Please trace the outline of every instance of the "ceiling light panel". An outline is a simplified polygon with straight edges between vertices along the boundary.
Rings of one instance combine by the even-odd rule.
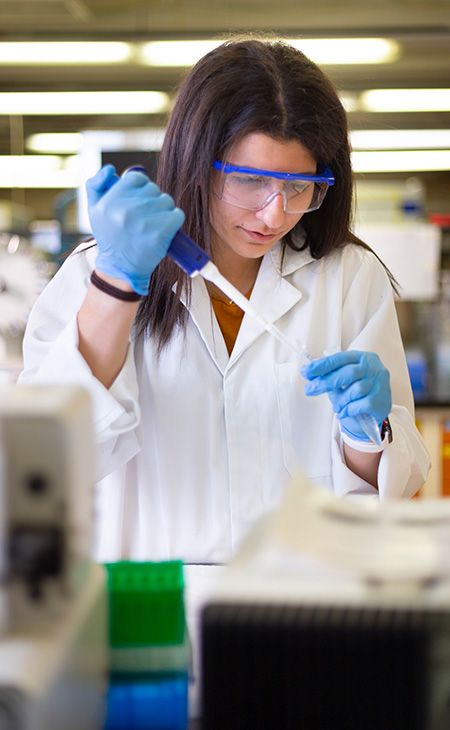
[[[359,98],[359,108],[364,111],[375,112],[443,112],[450,111],[450,88],[413,88],[409,89],[399,88],[394,89],[376,89],[368,90],[362,93]]]
[[[87,65],[91,64],[100,65],[114,64],[127,62],[132,57],[132,48],[130,44],[122,42],[55,42],[0,42],[0,64],[31,65],[49,65],[53,64],[64,65]]]
[[[345,38],[287,39],[288,42],[301,51],[315,62],[321,65],[350,65],[392,63],[400,57],[400,48],[398,43],[392,39],[382,38],[369,38]]]
[[[350,139],[352,148],[356,150],[387,149],[431,149],[450,148],[450,129],[388,129],[380,130],[375,129],[371,130],[354,130],[350,132]]]
[[[450,149],[443,150],[393,150],[385,151],[381,150],[367,151],[354,151],[352,154],[352,164],[354,172],[359,173],[415,172],[430,171],[446,171],[450,170]]]
[[[29,136],[26,140],[26,146],[28,150],[41,153],[68,154],[75,154],[82,148],[83,136],[81,132],[56,132],[54,133],[37,133]]]
[[[399,58],[400,52],[399,44],[394,40],[382,38],[323,38],[309,39],[287,38],[287,42],[302,51],[314,61],[323,65],[368,64],[391,63]],[[153,41],[142,45],[139,54],[140,61],[145,64],[153,66],[176,67],[188,67],[196,63],[202,56],[220,45],[223,41],[210,39],[198,41],[194,40],[180,41]]]
[[[221,45],[222,41],[218,40],[189,40],[185,41],[154,41],[143,44],[140,50],[139,56],[140,62],[151,66],[174,67],[188,67],[194,65],[202,56]]]
[[[0,156],[0,188],[74,188],[80,184],[80,174],[78,162],[75,156],[65,158],[52,155],[11,155],[7,156]]]
[[[88,115],[111,114],[140,114],[159,113],[167,111],[169,106],[169,96],[163,92],[151,91],[91,91],[87,92],[0,92],[0,115]]]

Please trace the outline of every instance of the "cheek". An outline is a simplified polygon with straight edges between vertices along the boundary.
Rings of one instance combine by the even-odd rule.
[[[216,230],[222,230],[233,226],[235,216],[229,206],[217,199],[212,199],[209,210],[209,218],[212,228]]]
[[[220,203],[215,196],[212,196],[210,200],[209,213],[209,218],[210,224],[215,230],[220,220],[220,213],[219,209],[220,207]]]

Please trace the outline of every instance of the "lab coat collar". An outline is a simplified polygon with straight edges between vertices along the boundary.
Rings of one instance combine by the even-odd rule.
[[[314,260],[311,254],[309,247],[300,251],[292,249],[281,240],[268,254],[272,261],[274,267],[281,276],[288,276],[296,271],[300,268]],[[303,228],[299,226],[298,230],[291,234],[293,242],[297,249],[301,247],[304,243],[306,238],[306,234]]]
[[[290,310],[302,297],[302,292],[285,278],[314,260],[309,250],[295,251],[279,242],[270,252],[263,257],[251,297],[252,305],[267,322],[274,323]],[[190,315],[206,345],[213,360],[222,374],[234,364],[255,340],[265,332],[264,328],[248,315],[244,316],[233,351],[229,357],[225,343],[213,311],[205,283],[200,275],[192,279],[192,290],[189,310]],[[305,239],[302,231],[295,241],[298,245]],[[186,306],[186,293],[184,290],[180,298],[182,303]]]
[[[267,322],[274,324],[302,299],[302,292],[285,278],[311,259],[295,252],[292,258],[287,247],[283,257],[282,250],[282,245],[278,244],[273,250],[263,257],[256,281],[251,296],[251,304]],[[230,368],[241,356],[259,337],[265,333],[263,326],[249,316],[245,316],[242,322],[235,345],[230,357],[229,366]]]

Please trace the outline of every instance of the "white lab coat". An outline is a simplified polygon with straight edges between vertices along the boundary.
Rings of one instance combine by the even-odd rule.
[[[306,397],[295,353],[270,336],[260,325],[245,315],[232,353],[229,357],[202,278],[192,280],[192,297],[186,335],[177,332],[158,360],[152,340],[132,336],[125,365],[109,391],[95,378],[78,350],[76,315],[84,298],[96,257],[96,248],[70,256],[37,301],[29,319],[24,342],[24,370],[20,381],[84,384],[93,398],[98,461],[98,524],[96,554],[100,560],[181,558],[189,564],[225,563],[254,522],[276,507],[290,478],[300,469],[313,481],[339,494],[376,494],[375,489],[351,472],[343,460],[340,432],[327,396]],[[412,395],[390,285],[386,273],[373,254],[352,244],[318,261],[307,252],[286,251],[280,276],[281,245],[264,256],[250,300],[262,316],[279,327],[287,338],[303,343],[314,358],[333,348],[376,351],[390,372],[394,407],[390,415],[394,440],[382,453],[379,471],[379,498],[409,497],[422,486],[429,468],[428,456],[414,422]]]

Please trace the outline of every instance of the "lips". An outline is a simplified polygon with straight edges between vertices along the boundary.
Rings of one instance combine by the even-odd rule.
[[[275,232],[268,234],[263,234],[259,232],[246,229],[241,226],[241,229],[247,237],[251,238],[254,241],[263,243],[265,242],[269,242],[280,236]]]

